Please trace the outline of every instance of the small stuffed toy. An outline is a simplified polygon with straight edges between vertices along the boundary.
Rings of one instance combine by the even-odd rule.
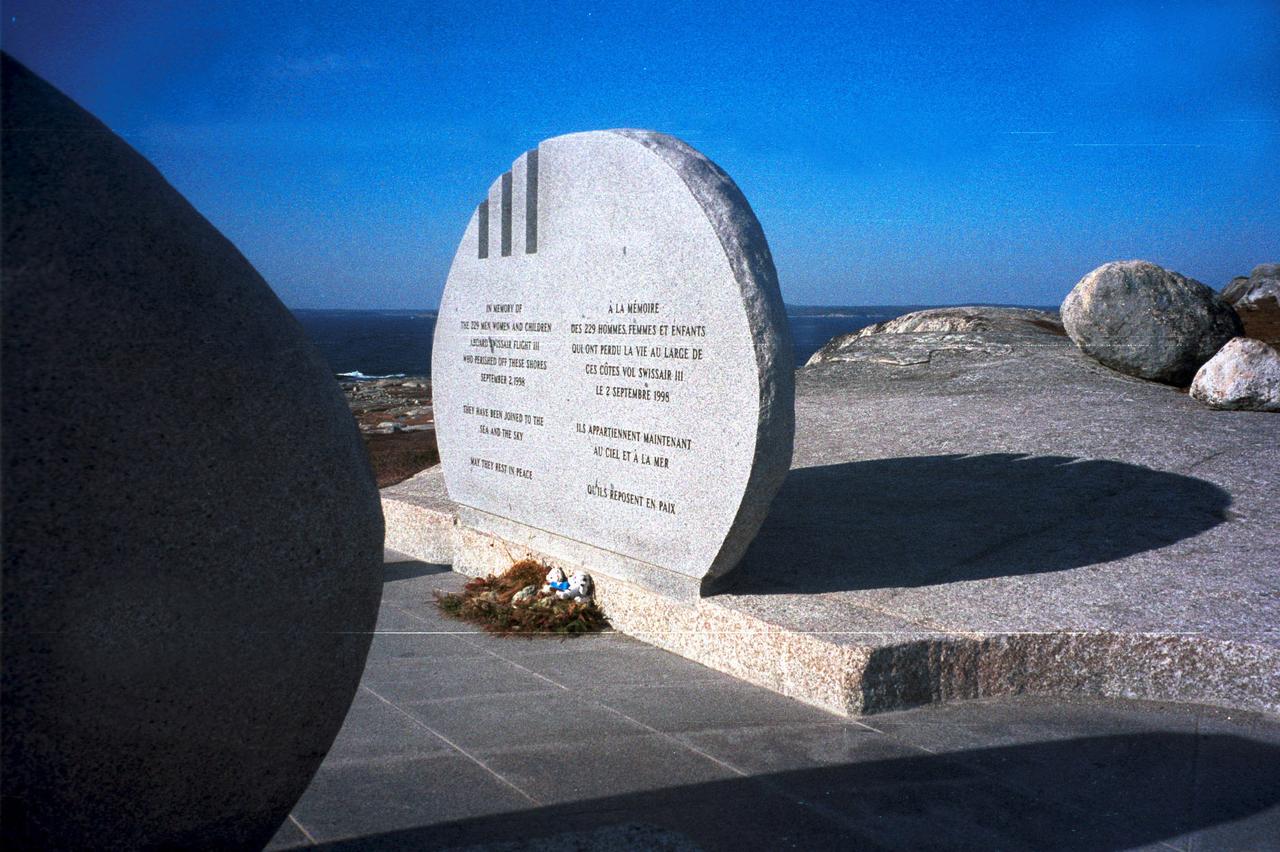
[[[557,567],[553,567],[548,572],[545,579],[545,583],[541,588],[540,593],[545,594],[552,592],[559,594],[559,592],[570,589],[570,584],[566,581],[566,576],[563,570]]]
[[[565,588],[557,591],[556,595],[559,599],[576,601],[589,599],[592,594],[592,581],[590,575],[582,571],[575,571],[569,578]]]

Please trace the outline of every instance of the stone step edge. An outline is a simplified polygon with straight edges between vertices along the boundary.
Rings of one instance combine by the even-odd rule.
[[[681,602],[594,571],[596,599],[617,631],[748,682],[839,715],[860,716],[952,700],[1031,694],[1078,698],[1121,698],[1214,705],[1241,710],[1280,713],[1280,649],[1192,634],[1103,631],[1061,631],[1026,633],[959,633],[922,630],[908,635],[887,632],[835,637],[787,629],[708,598]],[[385,547],[427,563],[448,565],[469,577],[499,573],[519,558],[540,558],[538,553],[459,524],[452,512],[384,492],[382,499],[386,528]]]

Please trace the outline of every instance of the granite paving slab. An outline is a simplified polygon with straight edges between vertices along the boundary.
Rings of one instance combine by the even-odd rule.
[[[567,852],[571,850],[916,849],[1265,849],[1280,835],[1280,720],[1272,715],[1198,706],[1129,701],[999,697],[940,704],[857,719],[834,714],[734,679],[616,632],[574,640],[498,638],[441,615],[433,604],[434,589],[456,590],[467,578],[395,556],[388,564],[382,609],[389,630],[376,632],[367,673],[333,749],[268,848],[349,850],[428,849]],[[543,687],[520,695],[497,685],[503,670],[522,688],[531,678]],[[410,661],[390,685],[377,666],[387,658]],[[466,685],[472,667],[484,670],[479,689]],[[406,617],[420,629],[403,630]]]
[[[1127,697],[1195,702],[1274,712],[1280,709],[1280,450],[1280,417],[1267,413],[1211,411],[1177,389],[1124,377],[1085,358],[1064,336],[1044,331],[1002,336],[991,331],[966,344],[964,335],[873,335],[845,353],[849,360],[814,364],[797,371],[795,455],[792,470],[742,563],[709,596],[679,601],[605,578],[598,598],[619,630],[722,671],[840,713],[872,713],[957,698],[1027,694]],[[475,533],[457,525],[437,468],[382,492],[390,547],[447,564],[454,549],[478,550]],[[489,540],[490,571],[526,550]],[[894,360],[884,353],[923,347],[930,358]]]

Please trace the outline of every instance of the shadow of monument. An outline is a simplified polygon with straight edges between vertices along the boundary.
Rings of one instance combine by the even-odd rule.
[[[791,470],[745,557],[720,590],[748,594],[829,592],[890,587],[908,587],[1063,570],[1096,564],[1155,549],[1201,533],[1228,519],[1229,493],[1200,479],[1115,461],[1004,454],[929,456],[884,459]]]
[[[318,845],[325,850],[420,849],[495,844],[501,849],[635,848],[625,840],[667,843],[660,848],[727,850],[787,848],[822,849],[879,848],[1117,850],[1153,844],[1193,832],[1215,830],[1205,848],[1261,848],[1274,840],[1275,818],[1230,824],[1280,803],[1280,746],[1233,735],[1144,732],[992,747],[942,754],[923,754],[744,777],[573,802],[363,836]],[[563,836],[583,832],[582,840]]]

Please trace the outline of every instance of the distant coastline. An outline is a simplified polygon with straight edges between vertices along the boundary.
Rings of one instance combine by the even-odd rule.
[[[429,377],[431,343],[438,311],[425,309],[291,309],[294,315],[328,362],[335,376],[344,381],[365,381],[390,378]],[[945,305],[785,305],[792,335],[795,364],[799,367],[831,338],[918,310],[947,306]],[[1017,305],[1052,310],[1057,307]]]

